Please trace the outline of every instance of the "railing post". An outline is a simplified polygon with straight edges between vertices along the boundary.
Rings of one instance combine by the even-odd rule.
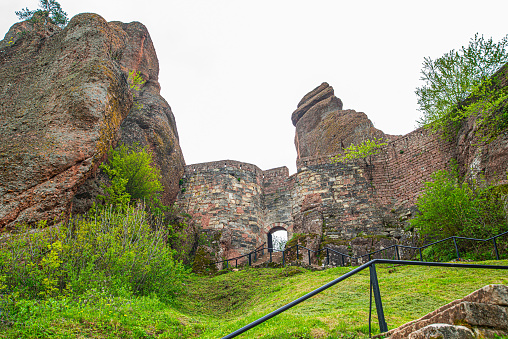
[[[229,267],[229,262],[230,261],[226,260],[226,269],[230,268]]]
[[[282,255],[283,253],[282,258],[283,267],[285,267],[285,252],[283,249]]]
[[[461,258],[460,257],[459,251],[458,248],[456,241],[456,239],[454,236],[453,239],[456,251],[458,261],[459,259],[459,262]]]
[[[423,263],[423,259],[422,252],[421,248],[419,248],[420,259]]]
[[[494,247],[496,256],[496,260],[500,260],[499,255],[499,254],[496,242],[496,238],[491,239],[493,240]]]
[[[254,262],[258,261],[257,260],[257,250],[255,250],[254,255]]]
[[[300,245],[296,244],[296,261],[300,260],[299,259],[299,246]]]
[[[308,257],[309,267],[311,265],[311,261],[310,250],[308,250]]]
[[[248,258],[249,262],[249,266],[251,266],[251,253],[249,253],[248,256],[249,260]]]
[[[344,255],[341,254],[341,266],[345,266],[344,263]]]
[[[272,261],[272,251],[269,251],[270,257],[270,264]]]
[[[369,266],[370,272],[370,282],[372,286],[376,307],[380,331],[382,333],[387,332],[388,330],[387,324],[385,320],[383,308],[381,298],[375,265],[373,264]]]
[[[397,244],[395,246],[396,250],[397,260],[400,260],[399,248]]]
[[[330,249],[326,248],[327,262],[327,266],[331,265],[330,264],[329,254],[329,250]]]

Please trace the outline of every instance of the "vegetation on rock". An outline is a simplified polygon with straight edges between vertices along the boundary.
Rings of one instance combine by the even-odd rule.
[[[448,137],[452,136],[463,119],[473,116],[481,115],[478,134],[487,141],[495,137],[497,132],[508,126],[508,115],[506,102],[508,98],[508,90],[502,88],[500,77],[495,75],[508,60],[508,35],[496,44],[492,39],[485,39],[477,34],[470,41],[468,46],[464,46],[458,51],[452,50],[434,61],[429,57],[424,59],[421,80],[426,83],[421,87],[417,88],[415,92],[418,98],[419,109],[423,114],[420,123],[443,133]],[[495,115],[500,109],[504,113]],[[502,126],[492,127],[492,123]]]
[[[65,26],[69,20],[67,16],[67,13],[62,10],[61,5],[57,1],[53,0],[39,0],[39,6],[41,9],[34,10],[30,10],[27,8],[25,8],[20,11],[16,11],[15,13],[20,20],[38,20],[39,16],[43,18],[45,24],[48,22],[55,24],[61,27]]]
[[[343,150],[345,151],[344,155],[340,154],[332,158],[332,163],[336,163],[339,162],[343,163],[349,160],[362,159],[367,163],[367,158],[377,154],[380,152],[381,147],[388,145],[382,138],[374,138],[372,139],[367,139],[356,145],[352,144]]]
[[[108,176],[111,182],[109,186],[104,186],[107,195],[98,197],[108,205],[114,205],[120,207],[126,207],[131,203],[138,201],[147,204],[150,208],[155,209],[163,207],[160,201],[160,195],[163,189],[160,172],[153,164],[152,154],[146,147],[142,148],[138,143],[128,147],[122,144],[115,149],[111,149],[108,154],[108,161],[99,166]]]
[[[141,86],[146,82],[141,76],[139,71],[137,72],[133,70],[132,69],[129,73],[128,79],[129,87],[135,91],[133,94],[133,99],[136,100],[137,96],[135,93],[139,93],[137,92],[141,91]],[[142,109],[143,105],[135,101],[133,106],[137,109]]]

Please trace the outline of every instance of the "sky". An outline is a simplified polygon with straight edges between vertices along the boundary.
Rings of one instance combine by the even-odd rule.
[[[328,82],[344,104],[344,108],[366,113],[377,128],[388,134],[403,135],[415,129],[420,115],[414,90],[423,84],[419,79],[424,57],[437,58],[452,49],[461,49],[477,32],[498,41],[508,33],[507,20],[508,0],[459,1],[451,0],[404,1],[282,0],[169,0],[163,1],[59,0],[60,5],[69,17],[85,12],[97,13],[108,21],[141,22],[148,28],[159,59],[161,92],[172,108],[177,124],[181,147],[187,164],[230,159],[255,164],[263,170],[284,166],[293,174],[296,170],[295,162],[294,131],[290,117],[302,97],[323,82]],[[12,24],[18,21],[14,12],[23,8],[37,9],[38,0],[0,0],[0,36],[4,36]]]

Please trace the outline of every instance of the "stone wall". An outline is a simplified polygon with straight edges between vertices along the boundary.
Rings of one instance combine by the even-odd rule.
[[[289,172],[287,167],[281,167],[269,170],[263,172],[263,203],[265,219],[264,220],[263,234],[268,234],[274,227],[284,227],[288,232],[288,238],[292,237],[293,229],[292,206],[292,197],[295,181],[295,175],[289,177]]]
[[[220,161],[186,166],[184,176],[181,182],[181,192],[177,203],[179,207],[191,215],[195,223],[201,228],[209,231],[211,241],[221,241],[221,252],[216,254],[217,259],[224,257],[234,257],[249,252],[263,242],[261,230],[264,224],[262,189],[263,181],[263,173],[257,166],[230,160]]]
[[[456,164],[461,175],[467,178],[475,178],[481,173],[489,183],[506,183],[508,164],[508,134],[503,134],[488,145],[481,145],[475,136],[475,119],[464,122],[455,140],[447,141],[431,131],[421,128],[403,136],[392,136],[375,129],[365,114],[342,109],[342,102],[333,95],[333,88],[325,83],[305,96],[291,118],[296,127],[297,173],[290,176],[286,166],[264,171],[253,165],[228,160],[187,166],[178,204],[189,213],[203,230],[214,235],[209,237],[219,246],[215,258],[230,258],[250,252],[267,241],[267,234],[280,226],[288,231],[288,238],[294,235],[289,245],[299,244],[315,251],[326,246],[348,255],[358,256],[396,244],[410,245],[414,241],[408,221],[416,211],[417,198],[435,171],[449,169],[452,162]],[[377,155],[344,163],[332,163],[330,158],[351,144],[380,137],[387,142]],[[339,262],[341,256],[331,255],[332,264]],[[392,257],[394,253],[385,253],[373,257]],[[412,253],[401,251],[401,257],[408,257]]]

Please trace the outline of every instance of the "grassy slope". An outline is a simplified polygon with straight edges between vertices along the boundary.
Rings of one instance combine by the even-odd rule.
[[[178,296],[173,306],[168,306],[152,298],[111,298],[105,293],[96,292],[78,300],[63,300],[36,304],[28,303],[27,308],[31,310],[23,324],[0,327],[0,338],[29,337],[88,338],[219,338],[235,330],[347,272],[352,268],[335,268],[320,272],[311,272],[296,268],[281,269],[250,269],[212,277],[191,276],[186,283],[187,293]],[[390,267],[380,265],[378,272],[386,319],[390,329],[423,315],[450,301],[459,298],[487,284],[508,284],[508,272],[501,270],[481,270],[414,267]],[[355,334],[368,333],[368,309],[369,305],[368,274],[366,270],[361,273],[308,300],[286,312],[243,334],[238,338],[348,338]],[[491,264],[508,265],[507,260],[487,262]],[[377,320],[374,315],[373,324],[377,331]]]

